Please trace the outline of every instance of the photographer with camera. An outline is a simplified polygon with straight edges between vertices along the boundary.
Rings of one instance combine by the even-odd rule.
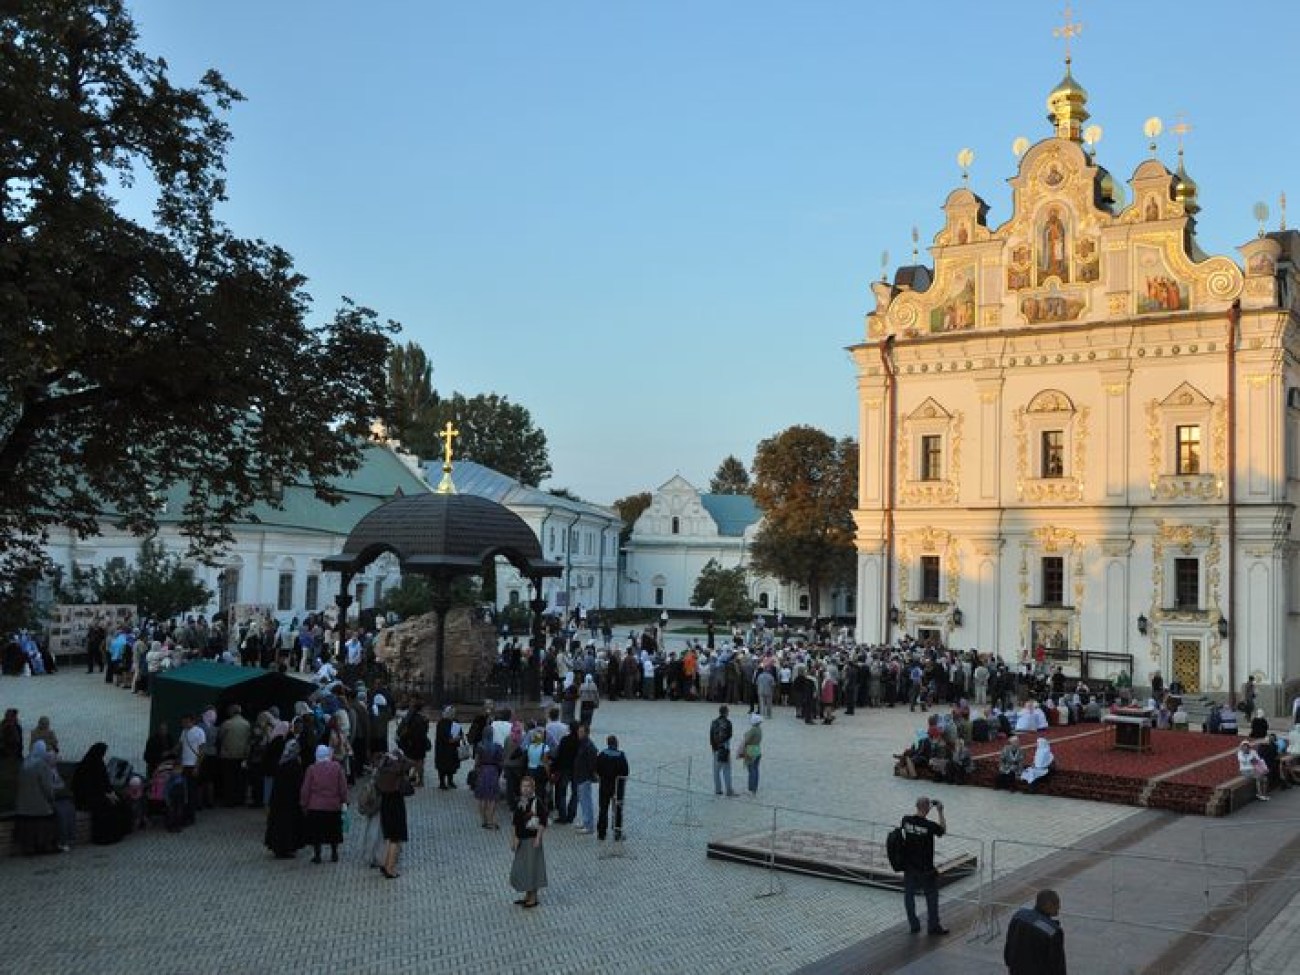
[[[926,901],[928,934],[943,935],[949,932],[941,924],[939,916],[937,882],[937,873],[934,863],[934,839],[946,833],[946,823],[942,801],[923,797],[916,801],[916,814],[905,816],[901,824],[904,840],[904,903],[910,930],[919,934],[921,927],[915,908],[915,898],[918,891],[924,893]],[[932,808],[937,812],[937,821],[932,821],[927,817]]]

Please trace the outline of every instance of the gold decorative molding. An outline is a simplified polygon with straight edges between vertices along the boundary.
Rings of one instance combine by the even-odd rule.
[[[903,472],[905,479],[900,487],[898,500],[900,504],[922,506],[936,506],[956,503],[959,497],[961,479],[964,412],[959,411],[949,416],[946,424],[948,445],[947,477],[933,481],[922,481],[911,477],[910,458],[910,445],[915,414],[902,421],[899,442],[899,470]],[[945,415],[935,410],[934,415],[924,414],[921,419],[940,420]]]
[[[1070,502],[1083,500],[1084,492],[1090,409],[1086,406],[1075,410],[1061,394],[1055,394],[1056,398],[1047,398],[1037,409],[1033,407],[1054,391],[1035,396],[1028,409],[1018,408],[1013,415],[1016,440],[1017,492],[1019,499],[1032,502]],[[1071,415],[1065,424],[1065,433],[1072,445],[1072,468],[1070,476],[1054,478],[1030,476],[1030,442],[1029,419],[1031,415],[1040,416],[1048,413],[1061,413]]]
[[[1160,630],[1168,624],[1196,624],[1206,628],[1213,664],[1220,664],[1221,638],[1218,633],[1218,621],[1223,616],[1220,608],[1221,560],[1222,549],[1217,520],[1204,525],[1169,524],[1157,519],[1153,545],[1153,602],[1148,613],[1150,621],[1148,632],[1152,661],[1159,661],[1161,652]],[[1205,609],[1196,611],[1168,609],[1164,560],[1166,549],[1176,548],[1186,557],[1199,550],[1203,552],[1203,563],[1206,585]]]

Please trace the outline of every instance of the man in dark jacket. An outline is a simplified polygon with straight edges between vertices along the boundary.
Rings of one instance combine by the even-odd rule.
[[[1004,960],[1011,975],[1067,975],[1063,932],[1057,917],[1060,907],[1059,895],[1053,890],[1042,890],[1037,894],[1034,908],[1021,908],[1013,916],[1009,924],[1004,949]]]
[[[590,833],[595,831],[595,818],[592,797],[593,786],[597,778],[598,753],[595,745],[590,739],[590,726],[575,722],[572,731],[561,743],[574,739],[571,775],[577,790],[567,809],[567,821],[572,822],[575,816],[575,801],[582,821],[577,833]]]
[[[607,738],[607,747],[597,756],[595,769],[599,780],[599,816],[597,826],[598,839],[602,841],[606,839],[611,803],[614,807],[614,841],[622,841],[623,802],[626,778],[629,774],[629,765],[623,752],[619,750],[617,736],[610,734]]]
[[[911,931],[918,934],[921,928],[915,908],[915,897],[918,892],[923,893],[926,899],[928,932],[933,935],[943,935],[949,932],[941,925],[938,906],[937,873],[934,863],[934,839],[946,833],[946,823],[942,803],[923,797],[916,801],[916,814],[904,817],[901,826],[904,838],[904,906]],[[927,819],[932,806],[937,814],[937,823]]]
[[[573,820],[578,800],[576,785],[577,780],[574,774],[574,759],[578,748],[579,740],[577,735],[579,723],[575,721],[569,725],[567,731],[554,746],[551,771],[554,776],[554,806],[557,824],[570,824]],[[552,709],[553,714],[558,714],[558,709]]]

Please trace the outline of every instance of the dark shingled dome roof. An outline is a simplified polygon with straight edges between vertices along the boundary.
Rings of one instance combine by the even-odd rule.
[[[487,559],[500,554],[528,576],[556,576],[562,573],[562,566],[545,560],[537,537],[523,519],[499,503],[473,495],[432,493],[396,498],[367,513],[350,532],[342,552],[322,561],[327,571],[357,572],[384,552],[393,552],[404,571],[429,574],[446,571],[456,574],[477,572]]]

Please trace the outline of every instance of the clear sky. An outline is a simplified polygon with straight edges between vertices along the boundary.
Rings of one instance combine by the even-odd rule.
[[[439,392],[498,392],[527,407],[548,438],[554,474],[550,482],[598,503],[656,487],[678,472],[702,488],[727,453],[751,463],[756,443],[794,423],[811,424],[837,436],[855,435],[855,375],[844,348],[859,341],[885,249],[891,266],[910,262],[914,224],[925,248],[939,227],[943,199],[960,181],[956,152],[974,149],[971,188],[989,202],[991,226],[1007,220],[1015,137],[1046,138],[1045,97],[1062,75],[1061,4],[1052,0],[906,4],[843,0],[487,0],[223,0],[219,3],[138,0],[132,5],[146,51],[166,57],[177,83],[192,83],[207,66],[219,69],[249,99],[234,109],[226,220],[237,233],[272,240],[292,253],[324,320],[345,294],[397,321],[430,355]],[[1147,155],[1143,119],[1158,114],[1167,124],[1159,155],[1173,168],[1177,142],[1167,131],[1185,113],[1187,168],[1200,185],[1199,243],[1210,253],[1231,253],[1256,233],[1252,205],[1266,200],[1277,226],[1279,192],[1295,193],[1293,225],[1300,224],[1300,185],[1289,184],[1300,149],[1293,108],[1300,4],[1226,5],[1205,0],[1086,0],[1075,4],[1074,72],[1104,133],[1097,159],[1123,181]]]

